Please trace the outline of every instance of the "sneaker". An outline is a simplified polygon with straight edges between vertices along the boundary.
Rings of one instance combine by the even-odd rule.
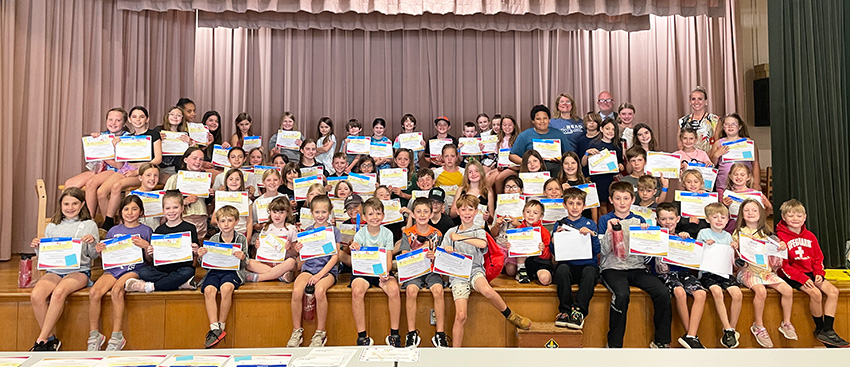
[[[391,334],[386,337],[385,341],[387,346],[392,346],[396,348],[400,348],[402,347],[400,335],[393,335]]]
[[[787,339],[792,340],[797,340],[798,338],[796,331],[794,327],[791,323],[782,322],[779,328],[780,333]]]
[[[324,331],[316,330],[314,334],[311,339],[311,341],[309,345],[309,347],[324,347],[327,339],[327,335],[326,331]]]
[[[649,346],[652,349],[667,349],[671,348],[669,343],[659,343],[652,341]]]
[[[508,316],[507,321],[513,325],[520,329],[527,330],[530,328],[532,321],[528,318],[520,315],[512,311],[510,315]]]
[[[226,335],[226,331],[219,329],[211,330],[206,334],[205,341],[205,348],[209,349],[218,344],[222,340],[223,340]]]
[[[358,337],[356,343],[357,346],[369,346],[373,345],[374,341],[371,337],[367,336],[363,337]]]
[[[123,348],[126,344],[126,339],[122,337],[122,338],[118,339],[114,338],[110,338],[107,344],[106,351],[119,351],[123,349]]]
[[[407,333],[406,336],[405,347],[410,348],[415,348],[419,346],[421,342],[421,339],[419,335],[419,331],[418,330],[414,330]]]
[[[584,320],[584,316],[581,311],[577,309],[573,309],[568,320],[567,325],[568,328],[580,330],[583,328]]]
[[[825,331],[821,330],[816,336],[817,340],[828,346],[841,347],[847,347],[850,343],[849,343],[836,334],[834,330]]]
[[[755,337],[758,343],[763,347],[768,348],[772,348],[773,344],[771,339],[768,333],[766,328],[762,327],[756,327],[754,324],[750,329],[751,332]]]
[[[290,338],[286,345],[286,347],[300,347],[302,342],[303,342],[303,328],[298,328],[300,329],[295,329],[293,330]]]
[[[59,351],[61,347],[62,344],[60,340],[54,336],[53,337],[52,339],[48,339],[45,343],[45,351]]]
[[[698,336],[692,336],[683,335],[682,337],[678,338],[678,342],[686,349],[706,349],[701,343]]]
[[[522,268],[517,271],[516,277],[517,281],[521,284],[526,284],[531,283],[531,279],[529,277],[525,268]]]
[[[447,348],[450,346],[449,345],[446,334],[443,332],[437,332],[432,338],[431,340],[433,345],[438,348]]]
[[[294,271],[290,271],[285,273],[278,279],[283,282],[288,284],[293,282],[295,278],[295,273]]]
[[[46,342],[42,341],[43,342],[36,342],[30,350],[31,351],[46,351]]]
[[[564,327],[564,328],[568,326],[569,316],[565,313],[560,313],[556,316],[555,325],[557,327]]]
[[[723,335],[720,342],[724,347],[729,348],[734,348],[738,346],[739,342],[740,334],[733,329],[728,329],[723,331]]]
[[[106,340],[106,337],[102,334],[98,332],[96,336],[92,337],[91,335],[87,340],[87,351],[100,351],[101,348]]]
[[[195,290],[197,289],[197,285],[195,284],[194,277],[193,277],[186,281],[188,282],[183,284],[178,287],[178,290]]]
[[[129,293],[146,293],[145,284],[146,282],[140,279],[133,278],[126,280],[124,287],[125,291]]]

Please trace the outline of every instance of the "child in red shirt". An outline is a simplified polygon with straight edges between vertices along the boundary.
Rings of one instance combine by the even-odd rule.
[[[540,255],[526,257],[525,264],[529,280],[538,280],[540,284],[545,286],[551,284],[552,276],[554,269],[552,262],[552,252],[550,249],[550,234],[548,230],[542,226],[542,220],[544,208],[540,201],[536,200],[529,200],[525,205],[523,211],[523,220],[521,224],[517,219],[512,220],[517,229],[529,227],[533,227],[540,232],[541,242],[539,245]],[[511,245],[508,241],[507,247],[510,256]],[[520,283],[528,283],[521,280]],[[509,229],[508,234],[513,231]]]

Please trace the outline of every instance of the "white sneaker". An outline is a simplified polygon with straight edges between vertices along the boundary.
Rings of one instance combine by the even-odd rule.
[[[132,278],[126,281],[124,287],[125,291],[132,293],[134,292],[139,293],[146,293],[146,282],[140,279]]]
[[[312,337],[310,342],[309,347],[324,347],[326,342],[327,336],[327,335],[326,331],[323,331],[317,330]]]
[[[294,329],[288,342],[286,346],[289,347],[300,347],[302,342],[303,342],[303,328],[298,328],[300,329]]]
[[[87,340],[87,351],[100,351],[103,345],[106,340],[106,337],[98,332],[97,336],[93,337],[90,336]]]

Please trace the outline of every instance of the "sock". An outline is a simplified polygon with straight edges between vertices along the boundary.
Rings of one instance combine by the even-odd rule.
[[[821,330],[828,331],[829,331],[833,330],[834,318],[834,316],[830,316],[824,315],[823,320],[823,329]]]
[[[227,323],[223,322],[219,322],[218,325],[219,325],[219,329],[224,330],[225,328],[225,324]]]
[[[367,335],[366,331],[361,331],[363,332],[358,332],[358,336],[359,338],[363,338],[367,337]]]
[[[220,329],[219,323],[215,322],[210,324],[210,330],[215,330]]]
[[[517,269],[520,270],[525,270],[526,267],[524,263],[520,263],[522,264],[517,264]]]
[[[390,335],[394,336],[398,336],[399,334],[399,329],[391,329],[391,331]]]
[[[113,332],[111,336],[112,339],[114,339],[118,340],[123,339],[123,331],[118,331],[120,332]]]
[[[502,315],[506,318],[509,317],[512,311],[511,310],[509,307],[506,307],[506,309],[502,311],[501,310]]]
[[[146,282],[145,285],[145,291],[146,293],[150,293],[154,291],[155,290],[154,283],[150,282]]]
[[[100,334],[98,330],[93,330],[89,332],[89,337],[94,338],[98,336]]]
[[[812,316],[813,319],[815,324],[815,330],[818,331],[823,330],[825,322],[824,321],[825,316],[815,317],[817,316]]]
[[[108,230],[114,226],[114,220],[112,217],[108,216],[106,216],[103,223],[102,228],[108,231]]]

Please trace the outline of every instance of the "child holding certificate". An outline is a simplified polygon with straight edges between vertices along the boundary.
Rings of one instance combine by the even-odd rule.
[[[291,148],[277,147],[278,133],[277,131],[269,140],[269,147],[270,155],[273,156],[278,154],[282,154],[286,157],[288,162],[298,162],[300,155],[297,149]],[[287,111],[281,117],[279,130],[286,131],[293,131],[295,123],[295,115]],[[295,131],[299,137],[294,142],[295,145],[300,146],[304,135],[299,131]]]
[[[490,213],[493,213],[495,209],[495,196],[493,192],[489,187],[486,182],[484,169],[480,162],[476,161],[471,161],[467,166],[463,174],[463,183],[458,189],[454,200],[465,194],[473,195],[478,197],[480,205],[484,205],[488,209],[482,214],[486,229],[491,217]],[[450,217],[458,217],[457,208],[453,206],[450,211]]]
[[[211,237],[210,242],[238,245],[238,250],[235,245],[232,249],[232,256],[239,259],[239,265],[237,270],[208,269],[201,283],[201,290],[204,295],[207,315],[210,322],[210,331],[205,334],[205,348],[210,348],[218,344],[226,336],[225,323],[230,310],[233,292],[245,281],[244,276],[247,260],[244,251],[247,245],[247,238],[234,229],[240,219],[239,210],[232,206],[228,205],[219,209],[214,215],[221,231]],[[207,247],[200,247],[198,251],[198,261],[203,262],[204,256],[209,256]],[[216,303],[217,293],[221,293],[221,306]]]
[[[580,169],[581,165],[581,161],[576,152],[568,151],[562,155],[562,170],[558,175],[558,179],[562,186],[562,190],[566,190],[570,187],[592,183],[590,179],[586,178]],[[583,217],[590,219],[594,221],[598,220],[598,211],[596,207],[592,208],[586,208],[582,214]]]
[[[497,148],[501,151],[506,150],[507,155],[516,140],[519,133],[519,126],[514,117],[510,115],[506,115],[502,118],[497,119],[494,115],[493,122],[494,131],[498,125],[499,129],[497,136]],[[496,169],[489,171],[487,177],[488,183],[493,187],[496,194],[503,193],[504,181],[511,176],[516,175],[517,171],[517,167],[505,166],[501,164],[495,164]]]
[[[339,151],[347,155],[347,165],[346,172],[352,172],[354,167],[354,162],[358,160],[362,156],[358,154],[348,154],[347,151],[348,146],[349,138],[354,137],[358,137],[362,131],[362,124],[356,119],[351,119],[345,124],[348,135],[345,140],[341,143]]]
[[[736,279],[729,274],[723,276],[708,272],[700,271],[700,283],[711,292],[719,319],[723,327],[723,335],[720,343],[727,348],[736,348],[739,344],[740,333],[735,330],[742,306],[742,292]],[[731,246],[732,236],[724,228],[729,217],[729,210],[721,203],[712,203],[705,207],[706,216],[711,228],[701,229],[697,236],[697,241],[703,242],[706,247],[715,246]],[[724,289],[728,292],[731,299],[731,311],[727,314],[723,293]],[[732,255],[729,259],[728,271],[731,271]]]
[[[224,175],[224,190],[219,191],[232,192],[245,192],[246,190],[244,174],[239,168],[230,168]],[[235,230],[247,238],[251,238],[253,231],[253,219],[250,212],[247,212],[248,215],[243,215],[238,218]],[[210,225],[217,226],[217,217],[214,211],[213,216]],[[247,204],[247,208],[251,207],[252,203],[250,199],[246,198]],[[246,214],[244,211],[242,214]]]
[[[247,112],[243,112],[238,114],[234,122],[235,126],[235,133],[231,137],[229,141],[231,147],[236,147],[243,148],[244,138],[247,136],[254,136],[252,129],[252,118]]]
[[[294,189],[294,179],[301,177],[300,171],[298,167],[298,163],[294,162],[290,162],[285,164],[283,168],[281,174],[283,179],[277,191],[281,194],[286,195],[291,201],[293,208],[297,207],[296,206],[295,196]]]
[[[113,314],[113,331],[106,348],[107,352],[121,350],[126,343],[122,330],[124,313],[124,287],[127,280],[138,278],[138,270],[146,265],[145,263],[149,258],[136,263],[105,269],[89,292],[89,315],[90,331],[87,343],[87,351],[98,351],[106,340],[105,336],[99,332],[101,316],[101,300],[107,291],[111,291]],[[107,233],[107,238],[115,238],[130,235],[133,245],[143,249],[147,249],[153,230],[148,226],[139,222],[144,213],[143,201],[137,195],[129,195],[124,198],[120,204],[118,211],[121,215],[117,225],[113,226]],[[102,241],[95,248],[98,253],[102,253],[107,247]],[[141,254],[141,250],[135,249]]]
[[[706,152],[695,147],[697,140],[697,131],[690,126],[686,126],[680,130],[679,139],[682,148],[673,154],[679,154],[682,160],[681,165],[681,169],[682,171],[686,170],[688,163],[702,163],[711,166],[714,164]]]
[[[677,340],[686,349],[705,349],[698,337],[697,333],[704,308],[706,297],[706,290],[694,275],[690,269],[661,262],[661,258],[654,256],[654,269],[658,276],[669,289],[676,301],[679,316],[686,333]],[[676,235],[682,238],[693,238],[686,232],[677,232],[677,224],[680,219],[677,208],[671,203],[665,202],[658,205],[657,210],[659,226],[668,229],[668,233]],[[692,295],[694,300],[689,314],[687,296]]]
[[[729,148],[723,144],[727,142],[749,137],[746,124],[737,113],[732,113],[722,119],[723,124],[719,139],[714,143],[709,155],[718,170],[716,181],[716,188],[719,193],[726,188],[728,175],[731,167],[735,162],[731,161],[724,162],[723,156],[729,152]],[[742,163],[748,166],[752,172],[760,172],[759,157],[759,149],[753,140],[753,156],[751,161],[743,161]],[[753,187],[760,187],[760,179],[759,175],[755,175],[753,179]]]
[[[292,291],[291,302],[291,307],[293,326],[293,331],[286,347],[299,347],[303,341],[302,315],[305,292],[308,286],[314,289],[316,317],[317,323],[315,332],[311,339],[310,347],[323,347],[327,339],[326,325],[328,308],[328,302],[326,291],[334,284],[339,273],[337,265],[338,255],[335,253],[329,256],[312,257],[303,262],[301,266],[301,272],[295,280]],[[329,220],[333,212],[333,206],[327,194],[314,197],[310,204],[311,213],[315,221],[314,225],[304,229],[308,231],[317,228],[330,226]],[[333,227],[334,239],[334,246],[338,248],[341,234],[338,228]],[[303,247],[302,242],[295,242],[295,250],[300,253]]]
[[[68,256],[77,256],[76,261],[78,268],[52,269],[39,279],[31,293],[31,301],[36,320],[39,322],[40,331],[31,351],[58,351],[63,343],[52,333],[56,324],[64,309],[66,297],[74,292],[87,286],[90,281],[91,263],[96,256],[95,245],[98,241],[98,229],[85,205],[85,195],[80,188],[70,187],[64,190],[59,199],[60,205],[45,229],[44,239],[68,237],[81,242],[81,252],[65,256],[67,265]],[[41,247],[39,238],[34,238],[30,245],[38,255],[48,250]],[[67,244],[63,246],[54,246],[48,251],[66,251]]]
[[[249,260],[247,266],[248,272],[246,276],[246,282],[262,282],[276,279],[290,284],[295,278],[294,273],[297,263],[298,253],[293,250],[298,231],[294,224],[290,202],[284,197],[277,197],[270,202],[267,209],[269,220],[260,229],[259,235],[254,242],[255,248],[260,249],[263,236],[274,235],[285,243],[280,250],[283,260],[278,262],[265,261],[259,250],[255,259]],[[276,171],[271,170],[266,173]]]
[[[436,326],[436,333],[431,340],[434,346],[440,348],[448,347],[447,337],[444,330],[445,314],[443,280],[439,274],[429,272],[428,274],[402,282],[401,288],[406,291],[406,304],[408,332],[405,339],[405,348],[418,347],[421,341],[416,325],[417,305],[418,294],[421,289],[428,289],[433,297]],[[435,247],[441,243],[442,236],[441,232],[429,224],[432,213],[431,199],[422,197],[414,200],[412,216],[416,224],[404,229],[401,244],[401,253],[405,254],[423,248],[428,251],[425,256],[433,261]]]
[[[193,226],[193,231],[196,231],[198,237],[205,238],[207,231],[207,223],[208,215],[206,206],[204,200],[199,200],[198,196],[194,194],[189,194],[182,198],[181,207],[185,205],[186,209],[183,213],[183,217],[181,221],[184,220]],[[183,155],[183,161],[182,168],[188,171],[197,172],[206,172],[203,168],[203,151],[196,147],[189,147]],[[176,190],[179,175],[172,175],[166,182],[164,188],[166,190]],[[195,240],[193,243],[199,243]]]
[[[442,162],[442,167],[438,167],[433,170],[436,186],[461,186],[463,182],[464,169],[458,166],[458,152],[457,147],[453,144],[448,144],[444,146],[443,145],[441,158]]]
[[[338,152],[334,154],[332,159],[331,168],[328,173],[329,173],[328,177],[342,177],[347,176],[348,172],[347,171],[348,163],[346,154],[342,152]]]
[[[622,149],[618,143],[619,131],[617,123],[612,119],[605,119],[599,127],[600,132],[594,139],[590,141],[582,159],[582,165],[586,167],[590,167],[590,157],[596,155],[604,150],[612,151],[616,153],[617,165],[617,172],[613,173],[600,174],[590,175],[590,180],[597,184],[598,193],[600,200],[600,214],[606,214],[611,208],[611,204],[606,200],[609,196],[608,190],[615,177],[619,171],[623,171],[623,154]]]
[[[471,141],[461,142],[460,138],[458,144],[458,149],[465,152],[469,149],[474,149],[480,151],[483,144],[481,144],[479,139],[474,139]],[[477,129],[475,123],[468,121],[464,123],[463,128],[462,127],[463,138],[475,138],[477,134]],[[460,165],[465,167],[468,163],[474,160],[480,161],[482,156],[483,155],[476,154],[472,155],[466,155],[462,156]],[[477,145],[477,147],[469,148],[467,144],[472,146]],[[475,141],[480,143],[473,143]],[[466,149],[463,148],[466,146]]]
[[[626,152],[626,158],[632,168],[631,174],[622,178],[620,181],[628,182],[637,188],[641,177],[647,175],[646,171],[647,153],[642,147],[633,147]],[[661,203],[666,201],[669,184],[669,179],[663,177],[654,178],[657,182],[655,186],[656,188],[660,186],[662,190],[656,190],[654,194],[654,199],[655,203]]]
[[[416,118],[411,114],[406,114],[402,116],[401,121],[402,130],[399,134],[394,140],[392,148],[396,150],[402,148],[401,145],[400,136],[402,134],[408,134],[416,132]],[[416,153],[413,157],[413,162],[415,167],[418,168],[419,166],[419,160],[422,153]],[[426,145],[425,140],[419,140],[423,149]],[[421,132],[420,134],[420,139],[421,139]]]
[[[389,138],[385,136],[386,122],[383,118],[374,118],[372,125],[373,134],[371,137],[371,143],[375,143],[390,144],[392,143]],[[386,168],[390,168],[390,158],[377,158],[375,164],[376,162],[376,171],[382,169]]]
[[[333,131],[333,121],[328,117],[321,117],[317,125],[317,129],[318,137],[316,142],[317,148],[316,161],[324,167],[326,174],[332,171],[333,161],[336,150],[336,145],[337,141]]]
[[[773,347],[773,343],[763,322],[764,307],[767,294],[766,287],[775,288],[781,295],[782,314],[783,320],[780,324],[779,331],[786,339],[797,340],[796,330],[791,323],[793,296],[793,289],[773,271],[783,263],[780,258],[763,253],[759,256],[767,257],[766,265],[762,266],[747,262],[738,272],[737,280],[753,291],[754,324],[749,329],[762,347],[769,348]],[[767,227],[764,210],[759,203],[751,199],[747,199],[741,205],[736,228],[733,237],[732,247],[738,250],[743,236],[748,236],[752,239],[764,241],[774,233]],[[786,242],[780,242],[778,250],[782,251],[787,249]]]
[[[139,176],[136,178],[142,182],[137,191],[148,192],[154,191],[160,179],[160,170],[158,166],[151,164],[144,164],[139,169]],[[157,228],[158,226],[162,224],[162,217],[160,216],[153,217],[148,214],[139,219],[141,223],[153,229]],[[161,208],[161,203],[158,207]],[[161,214],[161,209],[159,211]]]
[[[311,138],[307,138],[301,143],[300,150],[301,156],[299,162],[299,169],[312,168],[317,168],[320,174],[327,177],[328,173],[323,165],[317,159],[317,144],[315,140]]]
[[[412,151],[405,148],[395,150],[392,164],[392,168],[403,168],[407,169],[407,187],[405,188],[389,186],[394,198],[399,198],[401,203],[402,207],[407,207],[412,197],[411,193],[414,189],[414,184],[417,180],[417,178],[414,166],[414,162],[412,158],[414,155]]]
[[[532,199],[527,202],[523,209],[523,219],[521,223],[516,219],[513,219],[516,228],[534,228],[535,231],[539,229],[541,241],[537,248],[541,253],[540,255],[517,258],[518,267],[517,276],[518,282],[522,284],[529,283],[533,280],[538,280],[541,285],[545,286],[551,283],[554,268],[552,264],[552,253],[550,249],[550,233],[542,224],[542,219],[544,212],[544,207],[538,200]],[[512,245],[509,240],[507,248],[510,254]]]
[[[514,218],[507,216],[497,216],[493,224],[490,228],[490,232],[495,241],[500,247],[504,254],[504,273],[509,276],[518,276],[518,258],[508,256],[508,249],[507,230],[515,228],[518,223],[517,221],[515,225]],[[517,176],[510,176],[505,181],[504,194],[521,194],[523,187],[522,180]],[[523,260],[522,264],[525,265]]]
[[[556,224],[557,232],[564,231],[563,226],[571,227],[578,230],[581,235],[590,237],[591,251],[592,257],[588,259],[582,259],[557,262],[554,273],[554,281],[556,285],[559,302],[559,313],[556,318],[555,325],[559,327],[567,327],[573,329],[582,329],[586,318],[589,312],[589,303],[593,296],[599,273],[598,257],[600,252],[600,244],[595,232],[598,227],[596,223],[582,215],[585,207],[586,193],[578,188],[568,188],[565,192],[563,198],[568,215]],[[579,288],[574,300],[572,293],[572,284],[578,284]]]
[[[426,164],[422,166],[435,169],[444,165],[445,156],[439,154],[432,158],[431,146],[430,141],[433,140],[451,139],[451,145],[457,146],[458,142],[457,138],[448,133],[451,124],[449,120],[446,116],[440,116],[434,120],[434,122],[437,133],[426,142],[425,148],[423,154],[423,158]],[[455,148],[455,160],[457,157],[457,152]]]
[[[461,347],[463,341],[464,325],[467,319],[467,307],[471,289],[475,290],[483,296],[513,325],[521,329],[528,329],[531,325],[531,320],[512,311],[506,304],[502,298],[490,285],[485,276],[484,263],[484,255],[488,248],[485,229],[473,225],[474,218],[478,210],[479,201],[476,197],[469,195],[463,195],[454,204],[458,210],[461,223],[444,234],[441,247],[448,253],[458,252],[460,254],[472,257],[472,266],[471,271],[466,278],[450,277],[450,281],[455,307],[455,318],[453,326],[453,347]]]
[[[600,235],[602,280],[604,284],[613,294],[613,299],[610,305],[609,316],[608,347],[613,348],[622,348],[625,331],[630,292],[630,286],[635,286],[645,291],[652,299],[654,311],[654,340],[650,344],[650,348],[670,348],[671,316],[670,294],[663,282],[646,270],[644,256],[628,254],[628,229],[630,225],[639,225],[643,228],[647,227],[643,218],[631,213],[630,209],[634,199],[634,188],[628,182],[616,182],[611,185],[609,198],[614,208],[613,212],[603,215],[600,219],[598,229]]]
[[[361,247],[376,247],[385,249],[387,253],[386,263],[384,268],[385,272],[378,277],[370,277],[353,274],[349,285],[352,290],[352,309],[355,325],[358,333],[357,345],[373,345],[373,339],[367,335],[366,326],[364,297],[367,290],[372,286],[379,287],[387,294],[390,320],[390,334],[386,338],[386,344],[395,347],[402,347],[399,331],[400,311],[400,303],[399,286],[396,278],[391,275],[388,270],[392,268],[393,235],[391,231],[381,225],[384,215],[384,205],[378,198],[374,197],[367,200],[363,205],[363,213],[367,226],[359,228],[350,247],[353,252],[359,251]]]
[[[692,169],[686,171],[682,174],[681,181],[684,191],[701,194],[705,193],[703,177],[700,171]],[[687,232],[694,237],[701,229],[708,228],[709,226],[705,219],[702,219],[695,216],[692,216],[688,218],[682,217],[677,230]],[[684,210],[680,210],[680,212],[687,212]]]
[[[817,339],[829,347],[846,347],[848,343],[837,335],[833,327],[838,302],[839,290],[828,281],[824,279],[825,273],[823,266],[823,254],[817,239],[813,233],[806,229],[805,224],[807,217],[805,208],[801,202],[795,199],[791,199],[782,204],[780,208],[782,219],[777,225],[777,234],[779,238],[787,243],[789,249],[788,256],[778,274],[795,289],[805,292],[810,298],[809,306],[815,325],[815,335]]]
[[[86,186],[87,182],[97,174],[105,171],[114,172],[123,166],[123,163],[117,162],[113,159],[91,161],[86,164],[86,171],[76,175],[68,179],[64,182],[65,187],[75,187],[82,188]],[[106,120],[106,130],[102,132],[94,132],[89,135],[93,138],[97,138],[101,135],[113,135],[117,138],[121,136],[125,136],[131,133],[126,129],[127,115],[126,111],[119,107],[115,107],[107,111]],[[114,156],[114,144],[118,141],[114,139],[111,144]],[[109,176],[105,175],[99,182],[103,182]]]
[[[140,292],[149,293],[155,291],[170,291],[180,289],[195,289],[194,281],[195,267],[195,258],[177,262],[169,262],[165,264],[139,268],[139,279],[128,279],[125,284],[125,292]],[[183,204],[184,200],[183,196],[178,190],[168,190],[162,199],[165,222],[153,231],[160,235],[189,233],[193,256],[197,254],[199,239],[194,225],[184,220],[183,215],[185,209]],[[150,257],[154,254],[154,246],[148,246],[146,252]]]
[[[752,195],[758,195],[760,198],[760,204],[764,207],[766,212],[772,212],[773,208],[772,204],[765,194],[764,196],[759,189],[753,186],[753,173],[748,165],[744,164],[748,162],[735,162],[729,171],[726,188],[718,191],[722,199],[723,204],[731,208],[734,202],[733,198],[723,194],[727,190],[737,194],[741,194],[745,197]],[[735,225],[734,221],[730,220],[726,228],[730,232],[734,231]]]
[[[155,129],[158,129],[162,139],[166,138],[165,134],[161,133],[164,131],[169,132],[188,132],[188,122],[185,116],[185,111],[181,108],[176,106],[170,108],[163,117],[162,125]],[[169,175],[174,175],[181,165],[180,156],[163,156],[160,166],[164,174]]]

